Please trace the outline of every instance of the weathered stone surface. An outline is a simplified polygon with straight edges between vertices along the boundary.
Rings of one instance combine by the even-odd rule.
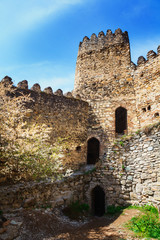
[[[63,95],[69,98],[72,98],[73,97],[71,92],[68,92]]]
[[[80,176],[79,172],[71,176],[66,182],[45,184],[44,183],[22,186],[15,185],[13,189],[9,187],[0,189],[0,205],[4,208],[11,207],[20,207],[22,203],[35,196],[35,203],[43,203],[47,200],[51,203],[53,207],[65,204],[71,200],[86,200],[92,207],[92,191],[96,186],[100,186],[104,192],[106,204],[119,204],[138,203],[145,204],[147,201],[159,204],[160,176],[159,170],[160,166],[160,128],[158,123],[160,110],[160,50],[158,46],[157,54],[152,51],[148,52],[146,61],[143,57],[139,57],[137,67],[132,63],[130,55],[130,47],[128,33],[117,29],[113,34],[111,30],[108,30],[106,35],[101,31],[97,37],[94,33],[90,39],[85,37],[79,47],[76,69],[75,85],[73,93],[74,99],[69,92],[67,97],[63,96],[63,92],[59,88],[53,95],[51,89],[41,92],[39,84],[32,86],[32,91],[22,87],[20,91],[25,94],[30,94],[34,101],[32,105],[33,113],[30,119],[33,122],[37,120],[37,116],[42,116],[38,121],[52,127],[51,141],[58,138],[69,138],[69,145],[66,149],[65,159],[69,161],[74,169],[86,163],[87,157],[87,143],[90,138],[96,138],[100,143],[99,154],[100,160],[96,166],[95,172],[91,169],[85,170],[83,176]],[[117,122],[116,114],[118,108],[122,108],[126,110],[126,126],[122,133],[116,130]],[[1,81],[7,84],[12,82],[8,76]],[[153,123],[156,126],[152,129]],[[137,133],[132,137],[133,132]],[[128,135],[123,137],[122,134]]]
[[[142,56],[140,56],[137,61],[138,66],[139,65],[142,64],[146,62],[146,59]]]
[[[48,94],[53,94],[53,91],[51,87],[48,87],[44,89],[44,92]]]
[[[62,96],[63,96],[63,91],[60,89],[59,89],[53,93],[55,94],[53,95]]]
[[[28,89],[28,81],[26,80],[24,80],[20,82],[17,84],[18,89],[19,88],[24,89]]]
[[[30,199],[26,199],[22,205],[24,208],[30,207],[35,205],[36,200],[34,199],[36,198],[28,198]]]
[[[13,79],[8,76],[5,76],[1,81],[2,84],[3,82],[4,86],[12,85],[13,84],[12,80]]]
[[[32,90],[37,92],[41,92],[41,88],[39,84],[37,82],[36,85],[35,83],[31,89]]]
[[[147,54],[147,59],[151,59],[156,57],[156,53],[152,50],[150,50]]]

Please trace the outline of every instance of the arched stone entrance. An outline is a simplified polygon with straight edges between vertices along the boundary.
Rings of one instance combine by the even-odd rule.
[[[127,111],[126,109],[122,107],[118,107],[115,112],[115,130],[117,134],[125,134],[125,130],[127,130]]]
[[[87,164],[94,164],[98,161],[99,157],[99,152],[100,144],[98,140],[99,139],[97,139],[93,137],[94,138],[90,138],[88,141],[87,148]]]
[[[96,186],[92,191],[91,193],[92,205],[92,211],[95,216],[99,216],[99,217],[104,215],[105,211],[105,194],[103,190],[100,186]]]

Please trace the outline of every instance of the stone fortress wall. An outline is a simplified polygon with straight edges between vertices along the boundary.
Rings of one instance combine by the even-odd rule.
[[[53,127],[53,138],[68,136],[70,137],[70,154],[69,156],[72,164],[90,165],[91,170],[84,169],[79,173],[79,177],[73,175],[64,182],[64,186],[56,187],[58,194],[55,195],[52,184],[46,185],[49,191],[47,201],[60,201],[63,206],[70,201],[77,200],[88,202],[93,210],[95,203],[94,196],[94,189],[99,186],[104,194],[105,198],[105,206],[113,204],[123,205],[130,204],[144,204],[150,202],[160,207],[160,197],[159,193],[160,179],[159,171],[160,163],[160,129],[158,124],[150,131],[149,124],[154,125],[160,121],[160,49],[158,46],[157,53],[149,51],[147,55],[147,60],[140,56],[136,66],[131,60],[128,33],[117,29],[113,34],[109,29],[106,35],[101,31],[97,37],[94,33],[89,40],[86,36],[80,44],[77,60],[74,91],[66,96],[62,96],[60,89],[53,94],[51,88],[47,88],[42,93],[38,85],[34,85],[31,91],[27,89],[27,83],[24,81],[18,84],[18,91],[30,93],[35,100],[34,113],[30,118],[36,120],[36,112],[42,115],[42,122],[46,122]],[[23,186],[23,203],[26,198],[30,198],[35,189],[30,191],[28,187]],[[42,189],[38,187],[38,196],[42,195],[41,201],[45,200]],[[2,188],[1,196],[6,200],[7,188],[4,192]],[[67,197],[63,197],[63,192],[70,192]],[[94,157],[94,161],[88,161],[90,155]],[[12,198],[16,200],[14,196],[14,191],[11,191]],[[138,130],[144,128],[146,133]],[[123,135],[127,135],[127,138],[121,139]],[[82,193],[79,195],[79,188]],[[19,187],[15,192],[19,192]],[[39,201],[39,197],[34,201]]]
[[[99,165],[97,163],[97,169],[93,175],[89,184],[85,186],[85,192],[86,200],[92,208],[92,191],[97,185],[101,187],[105,193],[105,206],[112,205],[116,205],[145,204],[153,204],[160,209],[160,171],[159,173],[160,165],[160,124],[158,124],[149,132],[139,132],[133,136],[123,141],[118,141],[113,143],[109,146],[107,155],[104,157]]]
[[[160,124],[157,124],[149,133],[139,132],[133,136],[124,140],[122,145],[119,141],[110,144],[107,155],[92,168],[88,170],[79,171],[64,179],[64,180],[53,182],[33,182],[16,184],[13,186],[6,186],[0,187],[0,203],[1,209],[6,210],[10,208],[15,208],[48,205],[53,207],[65,207],[70,203],[76,201],[85,202],[89,204],[91,210],[94,212],[93,206],[94,200],[93,191],[98,186],[103,190],[105,198],[104,199],[104,205],[105,209],[110,205],[119,205],[123,206],[133,204],[153,204],[160,209],[160,159],[159,155],[160,151]]]
[[[75,80],[73,95],[79,94],[81,98],[89,103],[90,109],[90,117],[91,121],[89,135],[94,135],[100,138],[103,146],[107,140],[107,144],[117,137],[116,130],[116,125],[115,112],[118,107],[124,107],[127,111],[127,125],[124,133],[128,133],[129,134],[149,124],[153,124],[159,118],[160,110],[159,90],[160,80],[160,47],[158,47],[157,52],[149,51],[147,55],[147,60],[140,56],[137,63],[137,67],[131,60],[130,47],[128,33],[117,29],[114,34],[109,29],[105,35],[102,31],[98,34],[98,38],[95,34],[92,34],[91,38],[85,37],[79,46],[79,50],[77,60]],[[104,139],[100,136],[105,136]],[[101,147],[106,148],[107,146]]]
[[[136,106],[137,116],[140,123],[140,127],[143,127],[147,125],[152,124],[157,121],[158,118],[159,120],[160,112],[160,45],[157,49],[157,53],[156,53],[152,50],[147,53],[147,59],[146,61],[143,57],[139,57],[137,64],[138,62],[138,64],[134,72],[134,78],[136,97]]]
[[[14,87],[17,93],[29,95],[33,101],[28,107],[32,109],[31,114],[27,115],[28,121],[40,124],[45,123],[47,126],[52,128],[51,137],[50,139],[51,143],[55,143],[58,138],[67,142],[66,147],[64,150],[65,159],[70,165],[74,169],[78,168],[82,164],[86,164],[86,145],[88,122],[88,103],[85,102],[77,98],[73,98],[72,94],[69,92],[64,95],[60,89],[53,93],[52,89],[49,87],[41,91],[39,84],[34,84],[32,88],[28,90],[28,83],[25,79],[24,81],[18,83],[17,87]],[[8,83],[12,83],[12,79],[6,76],[6,77],[2,79],[2,83],[6,84]]]

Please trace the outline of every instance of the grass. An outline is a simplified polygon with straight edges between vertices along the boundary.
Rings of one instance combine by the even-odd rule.
[[[111,205],[110,204],[107,208],[107,214],[111,214],[112,215],[117,214],[122,212],[126,207]]]
[[[126,227],[134,232],[135,232],[136,235],[140,237],[145,237],[158,239],[160,240],[160,225],[158,209],[156,208],[152,205],[145,205],[141,207],[139,206],[131,206],[127,208],[130,209],[132,208],[140,210],[143,213],[136,217],[133,217],[126,225]]]

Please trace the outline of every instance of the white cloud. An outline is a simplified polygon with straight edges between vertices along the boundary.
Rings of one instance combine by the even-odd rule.
[[[60,14],[60,12],[64,11],[64,10],[72,5],[80,4],[84,2],[84,0],[13,0],[1,0],[0,3],[0,19],[1,39],[2,42],[2,39],[6,39],[17,35],[18,34],[31,29],[38,25],[43,21],[45,21],[48,17],[52,16],[55,17]]]

